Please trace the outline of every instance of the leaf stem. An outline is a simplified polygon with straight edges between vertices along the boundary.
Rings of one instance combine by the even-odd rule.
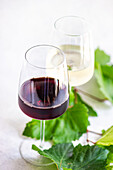
[[[68,106],[68,108],[72,108],[74,106],[72,105],[73,106]]]
[[[90,130],[87,130],[87,134],[88,132],[91,133],[102,136],[102,133],[95,132]]]
[[[96,142],[94,142],[88,139],[88,133],[91,133],[102,136],[102,133],[98,133],[87,129],[87,140],[86,138],[87,143],[92,142],[90,143],[96,144]]]
[[[97,143],[92,141],[88,139],[87,140],[88,144],[90,142],[94,144],[95,144]]]
[[[77,104],[77,92],[75,88],[74,90],[75,100],[75,104]]]
[[[92,95],[80,89],[75,88],[75,91],[78,92],[82,93],[82,94],[87,96],[99,102],[103,102],[107,100],[106,98],[102,99]]]

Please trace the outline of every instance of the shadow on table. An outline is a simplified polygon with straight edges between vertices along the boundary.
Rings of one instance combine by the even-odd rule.
[[[49,166],[43,167],[37,167],[25,162],[23,159],[20,158],[16,159],[14,161],[14,158],[12,162],[12,160],[8,161],[9,166],[10,164],[9,168],[12,170],[57,170],[57,168],[55,164]]]

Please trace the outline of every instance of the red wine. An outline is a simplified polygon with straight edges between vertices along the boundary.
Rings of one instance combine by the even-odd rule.
[[[65,85],[58,85],[60,84],[58,79],[51,78],[47,77],[43,77],[39,78],[35,78],[28,80],[21,85],[19,96],[19,105],[22,111],[27,115],[33,118],[43,120],[49,119],[53,119],[60,116],[61,115],[65,112],[68,106],[68,97],[66,97],[67,95],[67,90]]]

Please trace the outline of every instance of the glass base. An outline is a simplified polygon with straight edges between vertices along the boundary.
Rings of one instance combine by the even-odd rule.
[[[32,149],[32,144],[34,144],[38,147],[41,148],[39,147],[40,145],[40,141],[31,139],[27,139],[23,141],[22,142],[20,146],[19,151],[21,156],[26,162],[39,167],[46,166],[48,166],[54,164],[54,162],[49,159],[42,156],[37,152],[33,150]],[[49,149],[51,146],[52,145],[48,142],[44,142],[44,146],[43,149]]]

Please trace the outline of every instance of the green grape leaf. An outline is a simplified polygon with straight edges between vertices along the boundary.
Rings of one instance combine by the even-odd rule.
[[[106,167],[107,170],[113,170],[113,153],[108,153],[107,159],[107,163],[108,165]],[[112,165],[111,166],[111,164],[112,164]]]
[[[107,165],[106,170],[113,170],[113,166],[108,166]]]
[[[80,103],[84,104],[88,109],[88,114],[89,116],[93,116],[96,117],[97,116],[97,112],[89,105],[85,102],[83,100],[79,94],[77,92],[77,102]]]
[[[104,94],[105,98],[109,100],[109,101],[113,103],[113,80],[110,78],[104,75],[103,74],[102,69],[100,65],[100,64],[97,63],[96,65],[95,74],[97,81],[100,87],[101,92]]]
[[[63,143],[68,142],[66,143],[73,141],[77,139],[80,139],[78,138],[82,135],[79,135],[78,129],[76,130],[73,129],[70,124],[69,120],[65,121],[67,120],[61,119],[58,123],[56,129],[54,133],[53,140],[55,144],[59,143]]]
[[[73,106],[75,103],[75,97],[74,88],[72,87],[69,94],[69,106]]]
[[[112,126],[107,130],[106,131],[104,130],[103,136],[95,143],[101,147],[105,148],[105,149],[109,150],[109,153],[107,157],[107,164],[108,164],[106,168],[108,170],[112,170],[113,169],[113,165],[111,165],[111,162],[113,164],[113,126]]]
[[[40,137],[40,121],[33,119],[33,120],[27,123],[25,128],[23,132],[23,135],[29,137],[39,139]]]
[[[99,63],[100,65],[104,65],[108,63],[110,60],[110,56],[106,54],[102,49],[101,51],[98,47],[95,51],[95,62]]]
[[[78,145],[78,146],[74,148],[74,154],[75,158],[74,160],[73,167],[72,169],[76,170],[80,169],[81,170],[104,170],[107,163],[106,163],[108,152],[107,150],[101,148],[94,145],[92,146],[87,145],[85,146]],[[78,163],[78,164],[75,162],[76,160]],[[78,157],[75,156],[77,155]],[[78,161],[79,159],[79,163]]]
[[[113,145],[109,145],[111,146],[106,146],[104,147],[112,153],[113,153]]]
[[[23,135],[29,137],[33,138],[40,139],[40,121],[38,120],[34,120],[33,118],[33,120],[27,123],[23,133]],[[45,138],[46,142],[47,140],[51,140],[55,129],[56,128],[57,120],[58,119],[54,119],[52,120],[46,120],[45,123]]]
[[[54,143],[58,143],[71,142],[73,140],[79,139],[80,136],[87,131],[88,122],[88,118],[87,107],[86,109],[85,105],[81,104],[77,104],[72,107],[73,108],[68,108],[66,112],[63,116],[63,117],[58,123],[54,133],[53,139]]]
[[[83,104],[87,107],[88,111],[88,115],[90,116],[92,116],[96,117],[97,116],[97,112],[89,105],[84,101],[83,100],[78,92],[77,94],[76,92],[76,96],[77,100],[76,99],[77,103],[79,103]],[[75,91],[73,87],[72,86],[70,93],[70,106],[75,105]]]
[[[107,157],[107,163],[109,164],[113,163],[113,153],[110,152]]]
[[[113,166],[108,166],[107,165],[106,170],[113,170]]]
[[[104,129],[101,131],[102,133],[103,136],[106,131]]]
[[[108,65],[104,65],[102,66],[101,67],[102,71],[103,75],[104,75],[112,79],[113,81],[113,67]]]
[[[39,154],[44,156],[50,159],[55,162],[58,166],[59,170],[61,167],[66,167],[65,165],[71,162],[72,161],[71,158],[72,160],[73,151],[74,147],[72,143],[62,143],[64,144],[59,144],[52,146],[53,147],[48,150],[43,150],[43,151],[39,149],[39,148],[34,145],[32,145],[32,149],[38,152]]]
[[[70,143],[65,143],[61,144],[58,144],[54,146],[48,150],[43,150],[43,151],[38,148],[34,145],[33,144],[32,149],[36,151],[40,154],[48,158],[49,158],[56,163],[59,169],[63,168],[63,170],[68,170],[66,169],[75,170],[103,170],[107,169],[105,167],[107,164],[107,159],[108,151],[99,147],[94,145],[95,146],[88,146],[90,145],[83,146],[79,144],[79,145],[74,148],[72,144]]]
[[[103,135],[96,143],[96,144],[104,146],[108,146],[113,145],[113,126],[109,128]]]
[[[70,108],[65,112],[67,113],[66,116],[66,120],[70,119],[70,124],[75,131],[78,129],[79,132],[81,133],[85,133],[87,129],[88,123],[88,112],[87,114],[88,110],[87,107],[83,104],[77,103],[79,104],[75,104],[72,108]]]

